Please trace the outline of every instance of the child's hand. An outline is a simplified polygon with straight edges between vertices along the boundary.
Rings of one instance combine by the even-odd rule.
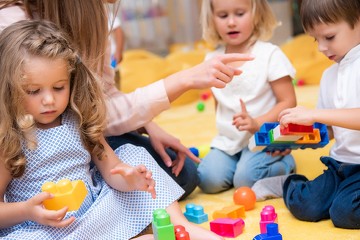
[[[233,125],[240,131],[248,131],[253,134],[260,129],[259,128],[257,121],[248,114],[246,107],[242,99],[240,99],[240,103],[242,111],[241,112],[234,115],[233,117],[233,121],[232,125]]]
[[[152,194],[152,198],[156,198],[155,186],[155,182],[152,177],[152,173],[143,165],[139,165],[135,167],[130,166],[123,164],[118,164],[116,167],[111,170],[111,174],[118,174],[122,176],[128,186],[125,187],[127,191],[131,191],[135,190],[146,191]]]
[[[300,106],[296,106],[298,107],[286,109],[279,113],[279,121],[282,126],[287,127],[289,123],[297,124],[302,125],[313,125],[314,123],[314,117],[313,119],[314,114],[314,110],[308,109],[304,107]]]
[[[43,225],[61,228],[65,227],[71,224],[75,219],[75,217],[71,217],[66,219],[62,219],[65,217],[67,211],[67,207],[56,211],[54,210],[48,210],[44,208],[43,204],[42,204],[44,200],[49,199],[53,197],[50,193],[44,192],[38,194],[26,201],[26,203],[28,212],[29,220],[34,221],[38,223]]]
[[[283,151],[279,151],[279,150],[272,152],[266,152],[267,154],[272,156],[273,157],[281,156],[285,156],[290,154],[292,150],[290,149],[286,149]]]

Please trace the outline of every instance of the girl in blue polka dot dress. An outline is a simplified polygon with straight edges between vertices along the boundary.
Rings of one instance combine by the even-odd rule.
[[[152,234],[139,234],[151,224],[153,210],[164,207],[169,214],[174,225],[183,225],[190,234],[191,239],[222,239],[213,233],[188,222],[182,213],[177,200],[184,192],[156,163],[144,149],[130,145],[125,145],[113,151],[104,139],[102,132],[106,123],[105,118],[105,107],[101,88],[96,79],[82,62],[65,34],[59,31],[54,24],[44,21],[25,20],[15,23],[4,30],[0,36],[0,155],[0,238],[5,239],[127,239],[154,239]],[[83,180],[88,192],[79,210],[69,212],[67,207],[57,210],[47,210],[43,205],[44,201],[53,198],[52,194],[41,191],[41,186],[46,182],[57,182],[62,179]],[[95,167],[90,169],[90,161],[95,162]]]

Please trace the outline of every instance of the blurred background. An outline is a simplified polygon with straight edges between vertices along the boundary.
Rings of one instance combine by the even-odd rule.
[[[181,44],[190,49],[194,47],[193,45],[201,40],[201,29],[199,21],[201,0],[122,0],[118,16],[121,20],[126,39],[125,49],[134,49],[141,48],[162,55],[166,55],[174,44]],[[300,0],[268,0],[281,25],[276,30],[272,42],[279,45],[290,39],[292,37],[302,32],[301,26],[299,22],[298,12]]]

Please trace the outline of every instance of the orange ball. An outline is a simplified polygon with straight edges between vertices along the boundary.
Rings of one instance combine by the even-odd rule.
[[[255,206],[256,200],[256,196],[254,192],[251,188],[247,187],[240,187],[234,192],[233,199],[235,204],[238,205],[243,205],[246,211],[249,210],[253,209]]]

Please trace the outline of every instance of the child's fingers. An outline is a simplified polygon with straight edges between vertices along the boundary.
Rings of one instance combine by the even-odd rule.
[[[54,211],[56,210],[50,210],[46,211],[46,213],[45,217],[50,220],[55,220],[59,221],[63,219],[65,216],[67,212],[68,208],[69,207],[64,207],[64,208]]]
[[[54,220],[49,222],[49,226],[60,228],[63,228],[68,226],[74,222],[75,221],[75,217],[73,216],[71,217],[70,217],[66,219],[62,220],[57,220],[59,221]]]
[[[151,195],[154,200],[156,197],[155,185],[155,181],[152,179],[149,183],[147,190]]]

